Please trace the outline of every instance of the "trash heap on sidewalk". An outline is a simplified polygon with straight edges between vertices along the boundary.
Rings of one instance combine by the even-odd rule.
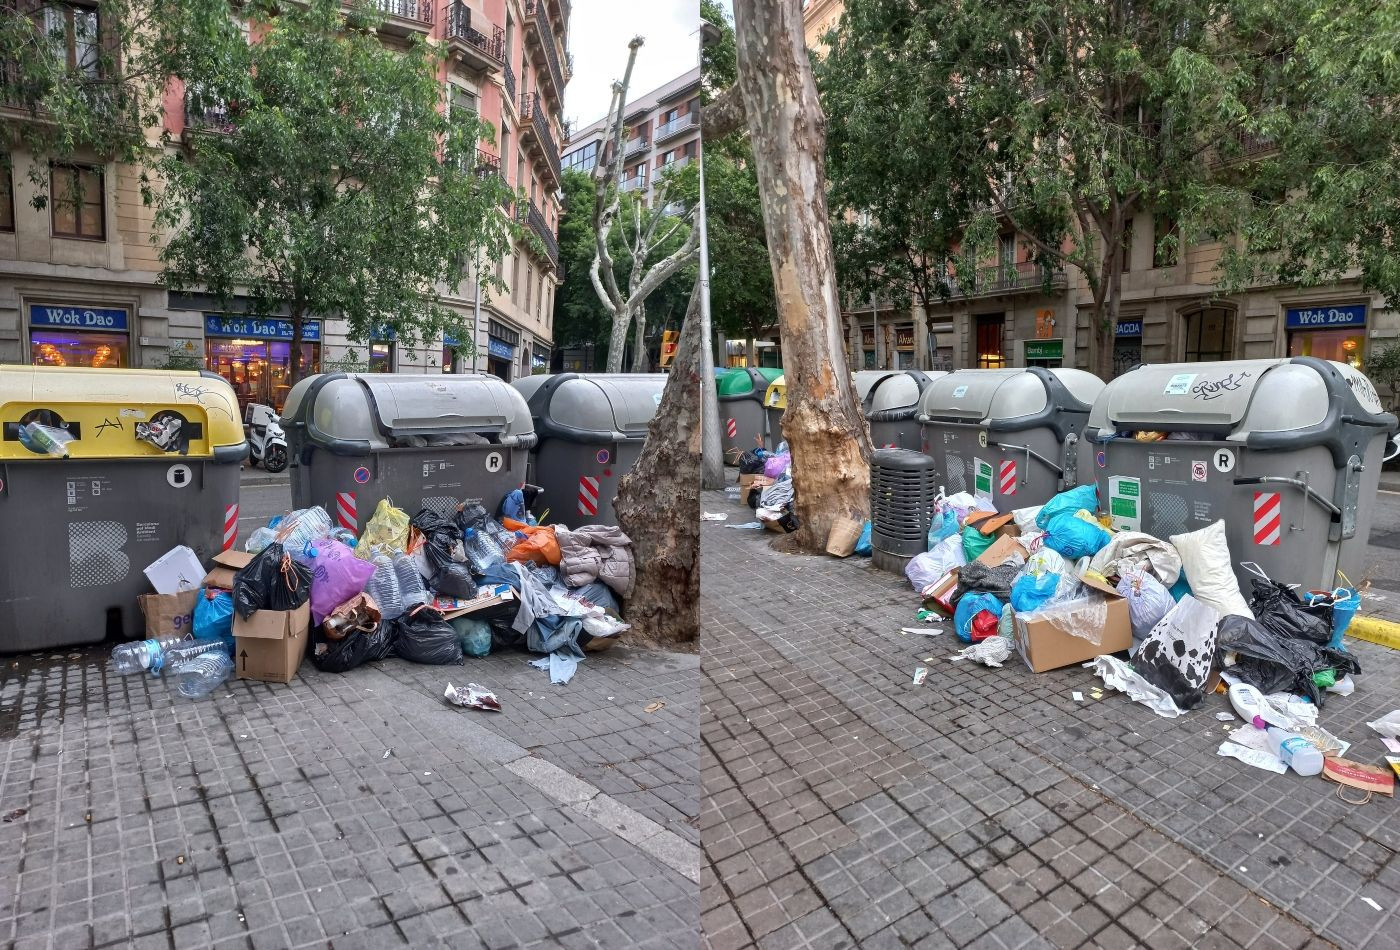
[[[1001,666],[1015,653],[1034,674],[1080,663],[1112,688],[1169,719],[1187,714],[1221,693],[1245,723],[1232,731],[1218,752],[1261,768],[1322,776],[1363,791],[1393,795],[1394,777],[1387,769],[1342,758],[1351,746],[1318,724],[1329,694],[1351,694],[1362,669],[1342,640],[1361,599],[1350,583],[1328,591],[1298,591],[1273,579],[1252,562],[1239,562],[1249,577],[1250,597],[1241,592],[1223,521],[1163,540],[1141,531],[1114,531],[1099,510],[1096,486],[1089,484],[1056,494],[1045,505],[997,513],[989,501],[963,492],[939,498],[928,534],[928,550],[909,560],[905,575],[924,601],[919,620],[950,623],[964,648],[950,659]],[[1400,754],[1399,710],[1370,725]],[[914,680],[921,683],[929,671],[920,666]],[[1400,755],[1387,761],[1400,773]],[[1221,710],[1216,718],[1231,721],[1235,716]]]
[[[738,460],[740,493],[765,529],[780,533],[790,533],[798,527],[793,511],[793,485],[791,475],[791,456],[785,441],[772,453],[761,447],[743,453]]]
[[[532,662],[556,683],[567,683],[587,652],[608,649],[629,626],[620,619],[636,580],[630,539],[617,527],[593,525],[576,529],[540,524],[528,511],[524,490],[516,489],[504,498],[499,519],[477,504],[459,505],[451,518],[425,508],[411,517],[387,499],[380,502],[359,538],[334,524],[320,506],[293,511],[252,532],[243,551],[229,550],[214,556],[207,572],[189,547],[177,547],[146,570],[156,592],[141,599],[147,622],[147,639],[117,646],[111,664],[115,673],[174,673],[182,696],[204,696],[230,677],[289,683],[306,657],[323,672],[341,673],[392,656],[422,664],[454,664],[501,649],[523,649],[541,656]]]

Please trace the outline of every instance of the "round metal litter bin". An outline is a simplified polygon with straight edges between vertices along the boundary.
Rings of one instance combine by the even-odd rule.
[[[549,507],[552,520],[572,528],[590,524],[616,524],[613,503],[621,477],[631,470],[641,452],[668,378],[667,374],[566,374],[528,377],[511,383],[527,401],[538,443],[530,455],[530,481],[544,489],[539,504]]]
[[[411,516],[424,507],[449,517],[459,503],[476,503],[495,513],[505,495],[525,482],[529,449],[536,442],[527,405],[520,393],[503,380],[489,375],[318,374],[302,380],[289,393],[282,417],[290,449],[292,500],[295,507],[324,506],[336,523],[358,534],[381,499],[388,498]]]
[[[0,538],[6,542],[0,585],[0,653],[93,643],[108,637],[136,638],[145,630],[136,598],[153,590],[143,570],[177,545],[189,546],[202,561],[236,543],[241,463],[248,453],[235,393],[226,381],[212,373],[78,368],[0,366]],[[65,430],[72,438],[66,459],[29,450],[20,440],[20,427],[34,421]],[[188,447],[166,451],[136,437],[137,424],[177,420]]]
[[[875,450],[871,462],[871,538],[873,563],[879,568],[902,573],[909,560],[927,549],[927,537],[938,493],[937,474],[932,458],[916,451],[895,448]]]
[[[908,370],[885,375],[875,382],[863,399],[863,408],[870,427],[872,444],[878,448],[903,448],[918,451],[922,448],[920,425],[917,415],[922,394],[935,379],[943,377],[947,373]]]
[[[966,492],[990,500],[1000,512],[1042,504],[1055,494],[1077,484],[1080,434],[1088,419],[1090,408],[1105,385],[1095,375],[1079,370],[1032,367],[1000,370],[983,369],[959,370],[932,381],[922,395],[918,414],[923,451],[932,458],[948,493]]]
[[[733,368],[721,378],[718,385],[719,411],[723,449],[727,461],[735,465],[740,454],[760,446],[771,449],[777,445],[768,430],[763,400],[770,383],[782,376],[782,370],[774,368],[741,368]]]
[[[1111,381],[1094,404],[1081,457],[1081,474],[1097,482],[1100,505],[1118,528],[1144,531],[1160,538],[1197,530],[1223,518],[1235,572],[1247,597],[1251,575],[1241,564],[1254,561],[1274,580],[1310,589],[1332,589],[1340,581],[1339,572],[1360,583],[1386,440],[1397,431],[1397,418],[1384,410],[1369,379],[1349,365],[1309,357],[1140,366]],[[1138,441],[1138,432],[1162,433],[1162,441]]]

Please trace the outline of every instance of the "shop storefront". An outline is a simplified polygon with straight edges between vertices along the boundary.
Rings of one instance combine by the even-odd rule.
[[[1064,354],[1064,339],[1038,339],[1022,341],[1023,349],[1023,365],[1027,367],[1059,368],[1063,366]]]
[[[1123,374],[1142,362],[1142,334],[1143,322],[1141,317],[1127,320],[1120,320],[1116,326],[1113,359],[1113,377]]]
[[[532,348],[531,355],[531,372],[534,374],[548,373],[550,358],[550,351],[548,347],[536,343]]]
[[[898,326],[895,331],[895,343],[897,354],[897,368],[901,370],[913,369],[915,365],[915,348],[914,329],[912,325]]]
[[[238,396],[241,412],[249,402],[271,405],[279,413],[290,389],[291,344],[293,325],[291,320],[205,314],[206,368],[224,377],[233,387]],[[322,326],[320,321],[312,320],[303,322],[299,364],[303,376],[320,372]]]
[[[1288,335],[1288,356],[1310,356],[1346,363],[1359,368],[1365,357],[1367,306],[1363,304],[1351,304],[1302,308],[1286,308],[1285,313],[1285,324]]]
[[[516,359],[516,349],[519,342],[519,332],[495,320],[490,320],[488,325],[487,372],[507,381],[513,378],[513,369]]]
[[[103,368],[131,368],[131,348],[130,311],[124,308],[113,308],[34,304],[28,307],[28,331],[31,361],[34,365]]]

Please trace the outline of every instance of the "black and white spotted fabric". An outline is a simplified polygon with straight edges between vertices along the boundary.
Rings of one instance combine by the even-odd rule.
[[[1213,608],[1186,594],[1162,619],[1147,636],[1133,658],[1133,667],[1145,680],[1167,692],[1182,711],[1193,708],[1201,702],[1216,650],[1217,629],[1221,615]]]

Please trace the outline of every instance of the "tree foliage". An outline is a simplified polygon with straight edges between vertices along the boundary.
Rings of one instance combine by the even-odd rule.
[[[311,0],[306,6],[257,0],[245,9],[261,28],[255,43],[236,39],[207,53],[184,77],[190,116],[196,121],[185,151],[168,154],[157,169],[165,187],[151,190],[160,222],[174,231],[162,251],[164,283],[176,288],[203,288],[224,300],[245,292],[258,313],[290,313],[298,341],[303,318],[312,315],[338,316],[348,322],[350,338],[363,342],[388,328],[409,347],[444,331],[464,338],[463,316],[443,299],[458,294],[476,255],[498,260],[517,228],[502,210],[512,196],[501,177],[478,159],[478,146],[492,131],[475,113],[441,109],[440,53],[416,41],[403,51],[388,49],[375,32],[382,15],[366,5],[343,11],[337,0]],[[483,272],[483,284],[499,287],[494,277]]]

